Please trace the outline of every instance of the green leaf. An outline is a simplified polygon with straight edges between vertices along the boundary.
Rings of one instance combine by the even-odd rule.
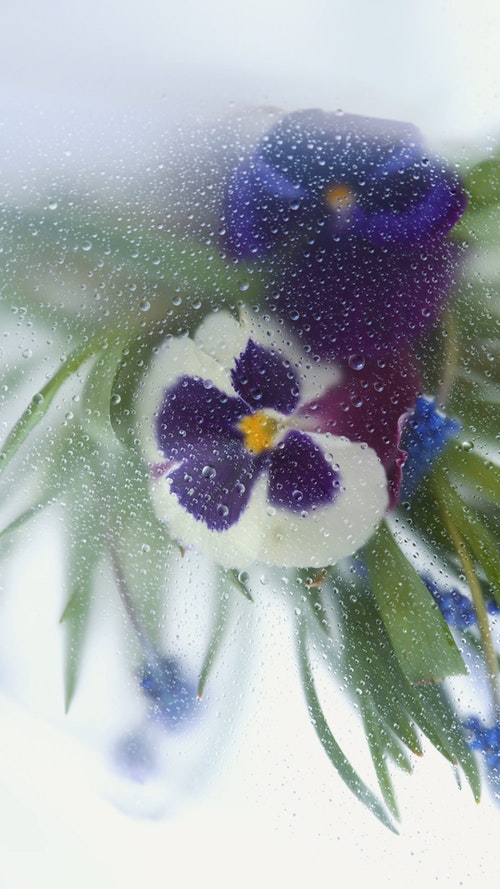
[[[415,719],[409,716],[408,703],[402,694],[407,685],[396,658],[378,609],[369,590],[360,590],[356,593],[337,584],[335,596],[337,604],[338,623],[344,655],[344,665],[342,671],[342,680],[350,688],[353,699],[357,702],[357,688],[369,694],[380,716],[393,730],[405,746],[418,756],[422,752],[415,726]]]
[[[500,157],[496,156],[484,160],[475,165],[466,175],[465,181],[465,185],[469,200],[468,212],[471,213],[479,208],[500,203]]]
[[[3,471],[32,431],[45,416],[53,400],[61,388],[78,369],[97,353],[103,344],[98,342],[94,342],[85,345],[83,348],[75,350],[48,382],[34,397],[9,434],[0,453],[0,472]]]
[[[450,700],[443,686],[431,685],[415,689],[425,711],[434,724],[438,728],[442,738],[452,755],[453,760],[461,767],[468,781],[476,801],[479,801],[481,793],[481,781],[477,762],[466,741],[464,731],[456,713],[454,705]]]
[[[360,707],[366,736],[379,785],[385,804],[395,820],[399,820],[399,812],[392,782],[386,760],[387,748],[387,740],[383,726],[378,719],[378,715],[369,697],[361,696]]]
[[[44,508],[48,505],[51,499],[49,494],[47,491],[42,499],[31,505],[21,513],[0,531],[0,542],[12,536],[33,518],[39,515]]]
[[[470,547],[477,563],[481,566],[491,585],[496,600],[500,603],[500,548],[495,537],[453,489],[446,475],[441,471],[433,480],[437,496],[442,502],[445,512],[452,517],[458,530]]]
[[[226,592],[227,580],[227,573],[221,569],[220,574],[220,584],[218,584],[218,603],[209,644],[204,659],[201,669],[199,678],[197,696],[201,699],[225,637],[227,633],[230,621],[231,609],[231,596]]]
[[[299,666],[302,684],[312,724],[326,754],[344,782],[361,803],[366,806],[391,832],[398,833],[378,799],[362,780],[354,769],[338,744],[327,722],[317,695],[307,652],[306,629],[306,622],[299,618],[297,637]]]
[[[427,588],[398,546],[387,526],[382,524],[366,552],[371,585],[387,631],[404,674],[411,683],[435,682],[450,676],[463,674],[467,672],[459,651],[440,611]]]
[[[68,601],[61,618],[61,623],[65,625],[66,631],[65,658],[65,707],[68,712],[75,693],[79,677],[83,652],[89,626],[95,571],[103,550],[102,538],[99,529],[96,525],[92,501],[86,504],[76,503],[69,507],[65,525],[68,537],[66,545]]]
[[[248,601],[253,602],[253,598],[249,589],[244,572],[239,572],[235,569],[229,569],[226,573],[227,578],[229,581]]]
[[[447,455],[446,466],[448,473],[452,472],[458,487],[469,486],[479,497],[483,497],[500,507],[500,467],[479,453],[475,450],[466,450],[456,446],[449,449]]]

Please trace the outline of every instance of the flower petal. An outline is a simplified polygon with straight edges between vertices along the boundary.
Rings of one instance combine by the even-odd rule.
[[[234,398],[234,391],[231,385],[229,372],[189,338],[171,338],[162,344],[141,386],[138,390],[134,405],[137,427],[146,460],[152,463],[164,460],[164,453],[159,449],[157,437],[157,417],[163,401],[165,390],[173,385],[183,376],[197,377],[209,381],[222,392]]]
[[[387,356],[385,362],[357,356],[346,370],[341,384],[327,389],[315,403],[300,408],[304,418],[310,422],[310,428],[340,436],[346,436],[350,441],[364,442],[376,452],[386,470],[391,494],[391,505],[395,505],[398,499],[405,453],[400,447],[402,427],[414,405],[421,388],[421,381],[411,353],[401,351]]]
[[[228,446],[217,455],[212,452],[199,449],[191,457],[169,473],[166,482],[169,486],[171,495],[175,496],[182,507],[197,520],[204,523],[210,531],[219,532],[225,531],[237,522],[248,503],[253,484],[259,472],[262,462],[255,459],[248,451],[234,443]]]
[[[405,348],[420,337],[435,321],[446,304],[459,269],[460,253],[455,244],[437,241],[425,250],[391,251],[373,246],[362,239],[351,236],[349,242],[333,251],[329,249],[326,240],[296,262],[273,266],[273,295],[268,297],[269,306],[294,332],[305,348],[314,349],[321,357],[341,362],[356,354],[377,355],[394,347]]]
[[[227,233],[226,244],[227,249],[239,257],[249,258],[257,254],[269,252],[280,237],[280,224],[283,218],[283,209],[301,197],[303,190],[298,183],[291,182],[287,175],[255,155],[241,163],[234,172],[227,187],[225,213],[225,217]],[[276,234],[273,239],[273,230]]]
[[[298,513],[272,505],[268,498],[268,480],[264,471],[257,473],[248,503],[236,522],[223,530],[210,530],[205,521],[199,521],[183,507],[171,489],[167,477],[153,481],[153,500],[158,517],[167,523],[173,536],[184,546],[198,548],[226,568],[247,569],[259,562],[285,567],[320,567],[331,565],[352,554],[367,541],[383,516],[388,503],[387,482],[384,471],[375,453],[370,448],[328,435],[310,434],[310,438],[317,444],[334,471],[341,471],[342,483],[334,502]]]
[[[234,388],[238,394],[253,409],[271,408],[283,414],[291,414],[295,409],[299,401],[300,393],[300,386],[297,374],[284,359],[274,351],[259,344],[252,339],[249,339],[244,350],[235,361],[231,373],[231,377]]]
[[[236,427],[237,422],[246,412],[245,406],[240,399],[230,396],[207,381],[202,379],[183,375],[174,385],[166,389],[160,408],[157,413],[156,430],[158,446],[164,457],[169,460],[179,461],[189,457],[196,459],[199,453],[224,452],[233,441],[243,440]]]
[[[287,509],[269,507],[262,517],[259,559],[270,564],[289,567],[322,567],[335,564],[339,560],[355,553],[369,538],[382,518],[388,504],[387,480],[383,469],[374,451],[364,445],[352,443],[345,439],[326,435],[310,434],[310,438],[316,443],[333,469],[341,474],[341,484],[334,502],[296,514]],[[254,503],[253,496],[247,509],[248,519],[252,520]]]
[[[269,500],[272,505],[289,510],[296,513],[334,502],[338,494],[341,475],[326,459],[321,449],[307,434],[293,430],[287,433],[283,440],[270,456],[269,475]]]
[[[451,439],[460,433],[461,425],[456,420],[447,417],[438,411],[435,401],[424,397],[419,397],[416,402],[414,411],[407,421],[402,438],[402,447],[409,453],[404,467],[401,494],[402,499],[410,499],[426,474],[430,472],[434,463],[444,450]]]

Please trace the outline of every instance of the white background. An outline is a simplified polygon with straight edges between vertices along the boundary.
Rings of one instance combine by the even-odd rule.
[[[14,10],[3,1],[0,41],[0,93],[5,166],[14,183],[23,177],[23,157],[33,177],[64,162],[57,154],[61,141],[70,145],[75,167],[99,153],[128,155],[131,162],[147,156],[148,142],[173,120],[222,113],[251,104],[293,107],[316,106],[414,120],[436,144],[446,143],[458,152],[485,152],[500,129],[499,67],[500,11],[495,0],[448,0],[444,2],[288,0],[258,0],[241,6],[229,0],[168,2],[19,0]],[[290,649],[282,621],[267,607],[261,616],[262,645],[247,679],[250,702],[234,738],[227,770],[216,768],[213,783],[167,820],[143,820],[123,815],[100,789],[98,756],[46,718],[5,696],[0,708],[0,887],[108,887],[217,885],[221,887],[344,885],[475,887],[492,885],[497,875],[499,811],[486,799],[477,809],[467,789],[457,792],[452,774],[436,754],[428,753],[411,778],[397,780],[403,818],[401,838],[393,837],[364,812],[333,775],[304,716],[304,705],[290,670]],[[18,646],[33,647],[33,673],[38,673],[45,644],[53,645],[42,593],[53,583],[53,564],[35,553],[36,606],[27,637],[18,629]],[[2,621],[14,620],[12,604],[1,611]]]

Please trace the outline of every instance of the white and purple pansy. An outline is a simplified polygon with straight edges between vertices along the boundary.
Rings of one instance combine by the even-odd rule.
[[[318,365],[277,333],[253,326],[247,316],[238,321],[223,311],[206,318],[193,340],[179,337],[164,343],[144,384],[138,406],[142,439],[151,470],[155,510],[179,542],[208,552],[225,568],[244,568],[257,561],[284,567],[324,567],[352,554],[366,542],[388,506],[387,477],[376,452],[365,444],[316,430],[314,404],[322,392],[340,382],[340,371],[333,365]]]

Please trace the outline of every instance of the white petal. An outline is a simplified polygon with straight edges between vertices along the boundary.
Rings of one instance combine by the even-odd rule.
[[[324,567],[356,552],[370,537],[384,514],[388,504],[387,479],[381,463],[373,450],[343,438],[323,435],[311,435],[331,462],[340,466],[343,488],[334,503],[312,510],[302,515],[271,506],[267,500],[267,479],[265,475],[260,476],[253,489],[249,504],[237,523],[224,532],[210,531],[203,521],[197,520],[186,511],[171,492],[167,477],[155,480],[153,498],[158,517],[166,522],[173,537],[186,547],[195,547],[212,556],[218,563],[227,568],[247,569],[257,562],[283,567]]]
[[[260,559],[269,564],[286,567],[322,567],[334,564],[343,558],[353,554],[366,543],[383,517],[389,502],[386,475],[378,457],[372,449],[340,437],[310,434],[333,464],[338,464],[341,477],[342,491],[332,504],[309,510],[303,516],[290,513],[284,509],[276,509],[272,514],[267,510],[262,532]],[[252,502],[248,509],[254,509]]]
[[[297,372],[300,384],[301,404],[306,404],[318,398],[329,388],[340,383],[342,376],[341,368],[330,361],[322,363],[317,357],[303,350],[300,345],[283,327],[272,323],[269,317],[256,311],[252,313],[247,309],[241,308],[239,320],[225,311],[213,313],[206,318],[199,327],[195,336],[195,342],[224,367],[229,368],[233,366],[235,360],[244,350],[249,338],[266,348],[271,349],[284,357]]]

